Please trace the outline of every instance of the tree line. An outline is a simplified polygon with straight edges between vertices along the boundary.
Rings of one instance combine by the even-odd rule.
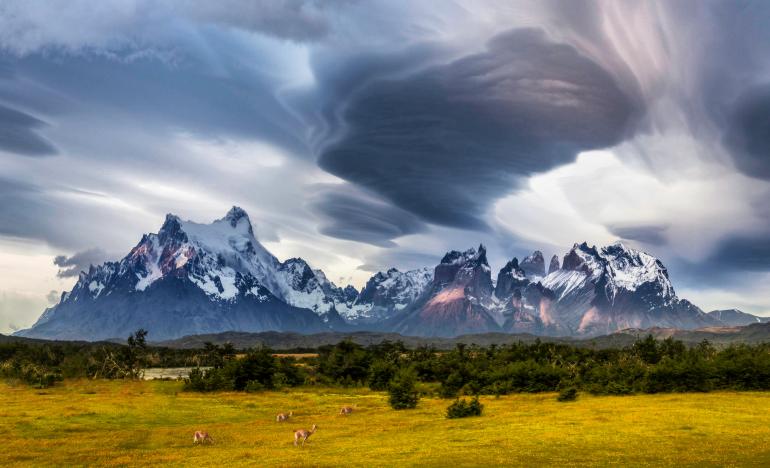
[[[255,388],[275,388],[298,385],[367,386],[373,390],[388,390],[395,379],[408,379],[410,374],[416,383],[432,384],[435,393],[448,399],[463,395],[499,395],[517,392],[536,392],[559,391],[570,388],[595,394],[618,395],[641,393],[708,391],[721,389],[740,390],[770,390],[770,344],[748,345],[740,344],[718,349],[705,341],[691,348],[671,338],[660,341],[648,336],[627,347],[614,349],[591,349],[562,344],[540,342],[486,347],[458,345],[452,350],[443,352],[426,346],[408,350],[402,343],[386,342],[366,347],[347,341],[318,348],[318,356],[297,361],[290,358],[276,358],[266,349],[251,350],[243,359],[224,359],[220,365],[191,375],[187,385],[190,390],[247,389],[250,380],[255,380]]]
[[[385,342],[365,347],[347,340],[318,348],[316,356],[302,358],[278,357],[268,348],[256,348],[238,353],[231,345],[218,346],[208,343],[203,349],[187,350],[149,347],[145,341],[146,332],[141,330],[130,336],[127,345],[75,343],[0,343],[0,377],[20,379],[31,384],[45,386],[64,378],[139,378],[145,367],[194,367],[184,387],[192,391],[212,391],[223,390],[256,391],[304,385],[337,386],[366,386],[374,390],[402,393],[406,402],[414,397],[415,388],[447,398],[469,395],[500,395],[517,392],[546,392],[573,389],[594,394],[617,395],[644,393],[731,390],[770,390],[770,344],[739,344],[717,349],[707,341],[692,347],[670,338],[660,341],[649,336],[623,348],[595,349],[556,343],[537,342],[484,347],[460,344],[450,351],[441,351],[429,346],[408,349],[401,342]]]

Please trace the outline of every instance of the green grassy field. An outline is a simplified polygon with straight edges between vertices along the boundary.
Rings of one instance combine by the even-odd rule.
[[[624,397],[594,397],[583,395],[573,403],[557,403],[554,394],[518,395],[481,399],[486,406],[483,417],[452,420],[443,418],[447,400],[423,399],[416,410],[398,412],[388,408],[385,395],[364,390],[322,389],[313,388],[257,394],[222,393],[210,394],[185,393],[178,382],[69,381],[52,389],[38,390],[21,385],[0,384],[0,430],[4,434],[0,458],[0,465],[153,465],[228,466],[246,464],[261,466],[403,466],[584,465],[705,465],[770,466],[770,393],[726,393],[647,395]],[[294,448],[292,428],[309,428],[314,422],[320,427],[304,448]],[[193,431],[206,429],[216,441],[211,446],[192,446]],[[294,410],[295,418],[286,424],[273,421],[276,412]],[[349,417],[337,415],[340,406],[356,404],[358,410]]]

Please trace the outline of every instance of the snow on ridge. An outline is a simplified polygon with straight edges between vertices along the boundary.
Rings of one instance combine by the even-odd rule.
[[[610,297],[614,297],[618,290],[633,292],[645,284],[653,283],[659,285],[662,296],[671,298],[675,296],[673,288],[667,275],[666,269],[655,256],[626,247],[620,241],[597,250],[584,244],[576,244],[567,255],[576,255],[581,260],[577,269],[568,269],[562,268],[548,274],[540,280],[542,285],[555,292],[562,298],[571,292],[582,287],[588,281],[596,281],[604,275],[608,281],[606,288]]]
[[[582,271],[566,270],[560,269],[549,274],[540,281],[543,286],[559,294],[559,299],[563,298],[571,292],[580,288],[592,277]]]

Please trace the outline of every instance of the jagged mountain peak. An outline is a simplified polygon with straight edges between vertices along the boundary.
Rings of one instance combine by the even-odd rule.
[[[495,296],[501,299],[504,299],[510,296],[515,292],[517,288],[524,286],[529,282],[526,277],[524,270],[520,268],[518,260],[515,256],[512,260],[508,261],[504,267],[499,271],[495,287]]]
[[[544,258],[542,252],[536,249],[534,252],[526,257],[521,261],[520,266],[527,276],[540,278],[546,275]]]
[[[222,219],[223,221],[227,221],[231,227],[235,228],[241,223],[247,225],[247,229],[250,234],[253,235],[253,227],[251,223],[250,219],[246,211],[241,208],[237,206],[233,206]]]
[[[730,310],[707,314],[685,300],[677,298],[663,263],[653,256],[618,243],[598,248],[577,242],[562,259],[553,256],[546,275],[544,256],[538,249],[521,261],[513,257],[499,272],[493,285],[485,246],[446,253],[435,267],[406,271],[391,268],[375,273],[360,292],[351,286],[338,287],[320,270],[312,268],[303,258],[293,257],[281,262],[257,241],[247,212],[236,206],[220,219],[207,224],[185,221],[173,214],[167,215],[157,234],[147,234],[120,262],[107,262],[84,271],[71,291],[63,295],[58,305],[47,310],[27,336],[105,338],[119,335],[104,330],[132,331],[144,325],[170,337],[183,330],[321,330],[360,326],[419,335],[447,335],[501,330],[558,335],[592,335],[629,327],[668,326],[689,328],[738,321],[757,321],[756,317]]]
[[[442,264],[462,264],[471,261],[487,264],[486,249],[481,243],[478,248],[470,248],[464,251],[451,250],[444,255],[440,262]]]
[[[550,274],[560,269],[561,268],[558,256],[557,255],[553,255],[550,261],[548,272],[548,274]]]

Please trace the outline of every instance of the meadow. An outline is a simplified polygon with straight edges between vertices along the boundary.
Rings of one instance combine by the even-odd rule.
[[[582,393],[576,402],[558,403],[554,393],[481,397],[486,409],[482,417],[448,420],[443,415],[449,400],[423,397],[416,410],[394,411],[388,406],[386,394],[365,389],[301,387],[283,391],[256,393],[227,392],[207,393],[183,392],[180,381],[113,381],[69,380],[43,390],[20,384],[0,383],[0,430],[4,434],[0,466],[68,466],[99,465],[122,466],[175,465],[198,466],[450,466],[540,465],[577,466],[593,465],[770,466],[770,392],[727,392],[617,396],[592,396]],[[293,447],[293,428],[308,428],[314,423],[320,427],[304,448]],[[192,435],[195,430],[207,430],[215,440],[213,445],[193,446]],[[276,412],[294,410],[295,417],[287,423],[275,423]],[[356,405],[356,411],[348,417],[337,414],[342,405]]]

